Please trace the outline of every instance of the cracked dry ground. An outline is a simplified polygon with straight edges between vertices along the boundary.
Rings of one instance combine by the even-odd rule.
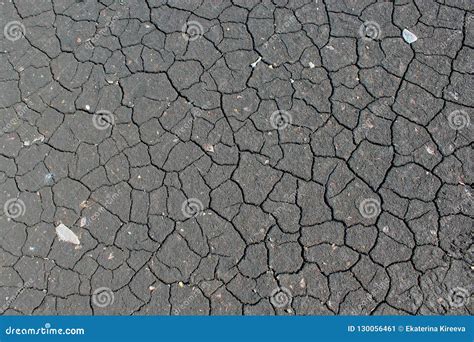
[[[3,210],[0,219],[0,313],[11,315],[78,314],[138,315],[167,314],[290,314],[303,315],[362,314],[471,314],[473,211],[473,133],[472,124],[473,92],[474,2],[465,0],[375,2],[371,1],[250,0],[216,1],[45,1],[1,1],[1,28],[14,20],[24,25],[24,36],[6,40],[4,31],[0,43],[0,203]],[[60,240],[55,228],[63,223],[79,238],[79,245]],[[101,288],[109,289],[107,306],[94,302],[94,293]],[[419,38],[410,45],[401,36],[406,27]],[[374,24],[375,36],[366,37],[363,23]],[[452,113],[465,115],[462,121],[450,122]],[[280,113],[282,126],[275,126],[274,113]],[[192,24],[200,33],[188,32]]]

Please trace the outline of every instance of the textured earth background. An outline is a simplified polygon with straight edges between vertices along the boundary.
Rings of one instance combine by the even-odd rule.
[[[474,2],[467,0],[412,1],[338,0],[226,0],[141,0],[57,0],[0,1],[0,312],[4,314],[210,315],[245,314],[348,315],[471,314],[473,283],[473,211]]]

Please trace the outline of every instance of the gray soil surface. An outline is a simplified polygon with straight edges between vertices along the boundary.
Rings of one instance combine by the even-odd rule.
[[[0,315],[53,315],[391,315],[472,314],[473,271],[474,89],[474,2],[470,0],[403,0],[391,2],[371,0],[100,0],[2,0],[0,10]]]

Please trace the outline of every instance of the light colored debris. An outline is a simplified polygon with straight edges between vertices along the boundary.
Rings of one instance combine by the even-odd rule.
[[[58,237],[59,240],[77,245],[81,244],[80,243],[78,236],[70,229],[65,225],[61,223],[61,224],[56,227],[56,233]]]
[[[53,182],[54,180],[54,175],[53,173],[50,173],[46,174],[44,178],[45,178],[45,182],[48,183]]]
[[[251,67],[254,68],[255,68],[258,63],[262,60],[262,57],[259,57],[255,62],[251,63]]]
[[[26,141],[22,144],[25,146],[29,146],[33,144],[38,141],[43,142],[45,138],[42,134],[41,136],[38,137],[33,139],[32,141]]]
[[[311,62],[309,62],[308,66],[309,64],[309,68],[311,68],[311,69],[315,67],[315,64]]]
[[[210,152],[214,152],[214,148],[213,145],[209,144],[204,144],[203,147],[205,151]]]
[[[406,29],[405,28],[402,32],[403,39],[409,44],[414,43],[418,38],[415,34]]]
[[[431,146],[426,145],[425,148],[427,152],[428,153],[432,155],[435,155],[435,149]]]
[[[79,206],[81,207],[79,208],[86,208],[90,207],[91,203],[89,201],[85,200],[86,201],[81,202]]]

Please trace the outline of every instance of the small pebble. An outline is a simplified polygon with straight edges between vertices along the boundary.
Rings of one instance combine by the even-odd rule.
[[[405,28],[402,32],[403,39],[409,44],[414,43],[418,39],[416,35],[408,30],[406,29]]]

